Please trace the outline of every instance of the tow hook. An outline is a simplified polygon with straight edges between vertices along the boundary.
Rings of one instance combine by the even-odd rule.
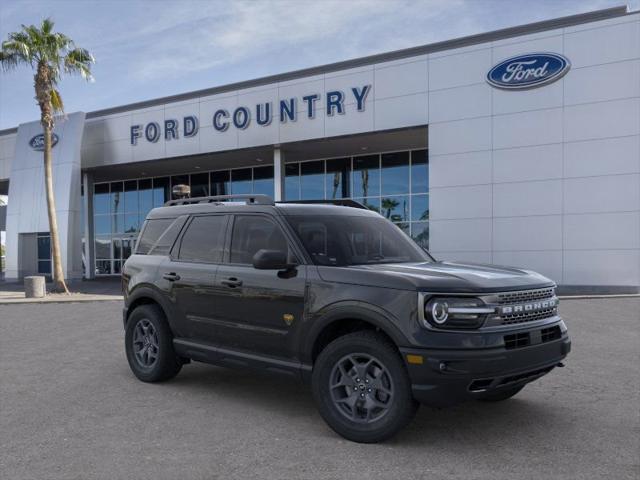
[[[559,362],[556,366],[560,368],[566,367],[565,366],[565,364],[563,362]]]

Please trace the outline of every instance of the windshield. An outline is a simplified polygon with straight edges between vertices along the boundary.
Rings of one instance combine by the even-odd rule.
[[[316,265],[339,266],[406,262],[422,262],[434,260],[397,227],[386,219],[367,216],[317,216],[289,216],[285,217],[294,229],[308,253]]]

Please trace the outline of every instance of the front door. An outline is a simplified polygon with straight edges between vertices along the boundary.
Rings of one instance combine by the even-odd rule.
[[[213,305],[215,330],[213,334],[217,344],[236,350],[246,350],[275,357],[290,357],[294,350],[292,346],[292,333],[301,321],[304,309],[306,278],[306,268],[303,264],[288,272],[255,269],[252,264],[253,255],[261,249],[286,251],[293,258],[293,251],[290,242],[281,226],[271,216],[254,214],[244,215],[239,214],[234,216],[229,249],[225,261],[218,267]]]

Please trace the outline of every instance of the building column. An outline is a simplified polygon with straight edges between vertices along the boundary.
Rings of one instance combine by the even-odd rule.
[[[285,198],[285,163],[284,154],[280,148],[276,147],[274,150],[274,201],[283,201]]]
[[[84,276],[87,279],[93,279],[95,275],[94,228],[93,221],[93,175],[85,171],[82,176],[84,196],[83,197],[83,210],[84,250],[84,263],[85,261]]]

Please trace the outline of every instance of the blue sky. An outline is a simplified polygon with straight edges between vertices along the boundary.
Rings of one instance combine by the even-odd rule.
[[[47,1],[3,0],[0,4],[0,37],[4,42],[9,32],[17,30],[22,23],[37,23],[45,16],[52,16],[58,30],[74,38],[79,46],[89,49],[97,59],[94,69],[95,82],[89,84],[77,78],[65,79],[60,88],[67,112],[94,110],[349,59],[571,14],[624,4],[622,0],[344,0],[261,0],[257,1],[179,0],[136,1],[132,0],[51,0]],[[0,73],[0,129],[14,127],[20,123],[38,119],[39,113],[34,100],[32,73],[26,67],[10,73]],[[640,8],[640,0],[630,0],[631,9]]]

